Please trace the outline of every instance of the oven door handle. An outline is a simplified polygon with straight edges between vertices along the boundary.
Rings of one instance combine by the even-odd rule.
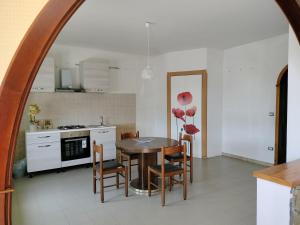
[[[86,138],[76,138],[78,139],[73,139],[65,140],[63,141],[67,143],[68,142],[76,141],[88,139]]]

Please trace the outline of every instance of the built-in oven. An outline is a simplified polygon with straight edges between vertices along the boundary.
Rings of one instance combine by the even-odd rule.
[[[83,131],[71,131],[61,132],[61,155],[62,165],[63,167],[82,164],[90,163],[91,154],[90,151],[90,133],[87,129]]]

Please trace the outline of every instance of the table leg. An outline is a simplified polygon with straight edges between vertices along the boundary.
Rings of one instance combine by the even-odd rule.
[[[136,179],[132,180],[132,181],[130,184],[136,192],[136,193],[140,193],[142,194],[147,193],[147,188],[148,182],[147,184],[148,175],[147,170],[148,172],[148,166],[151,165],[156,165],[157,163],[157,153],[142,153],[140,154],[139,155],[139,159],[138,174],[140,176]]]

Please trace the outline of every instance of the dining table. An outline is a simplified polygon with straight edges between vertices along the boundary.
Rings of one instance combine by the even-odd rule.
[[[116,142],[116,148],[126,153],[137,153],[139,157],[138,158],[138,177],[130,182],[130,187],[138,194],[146,194],[148,191],[148,166],[157,165],[157,154],[161,151],[162,147],[169,147],[176,146],[180,143],[178,141],[173,139],[161,137],[142,137],[138,138],[128,139],[121,140]],[[155,186],[150,188],[155,191]],[[158,181],[153,180],[154,183]]]

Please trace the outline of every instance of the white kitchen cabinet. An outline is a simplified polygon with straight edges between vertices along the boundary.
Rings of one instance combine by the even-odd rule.
[[[86,60],[88,61],[84,61],[80,62],[79,67],[81,82],[81,87],[87,92],[97,92],[101,93],[108,92],[110,87],[109,70],[109,65],[108,61],[104,60]]]
[[[35,133],[28,132],[26,135],[26,149],[27,169],[28,173],[52,169],[61,168],[61,154],[60,133],[58,132],[53,132],[49,133],[43,132],[39,133]]]
[[[115,145],[116,139],[116,129],[113,127],[111,128],[94,129],[90,131],[91,151],[91,155],[93,154],[93,141],[96,141],[97,146],[98,145],[103,144],[104,151],[103,156],[104,159],[102,160],[107,160],[116,159],[116,149]],[[91,162],[93,160],[91,156]],[[99,160],[99,157],[96,159]]]
[[[54,59],[50,57],[46,57],[41,65],[33,84],[31,90],[31,92],[54,92],[55,90],[55,70]]]

